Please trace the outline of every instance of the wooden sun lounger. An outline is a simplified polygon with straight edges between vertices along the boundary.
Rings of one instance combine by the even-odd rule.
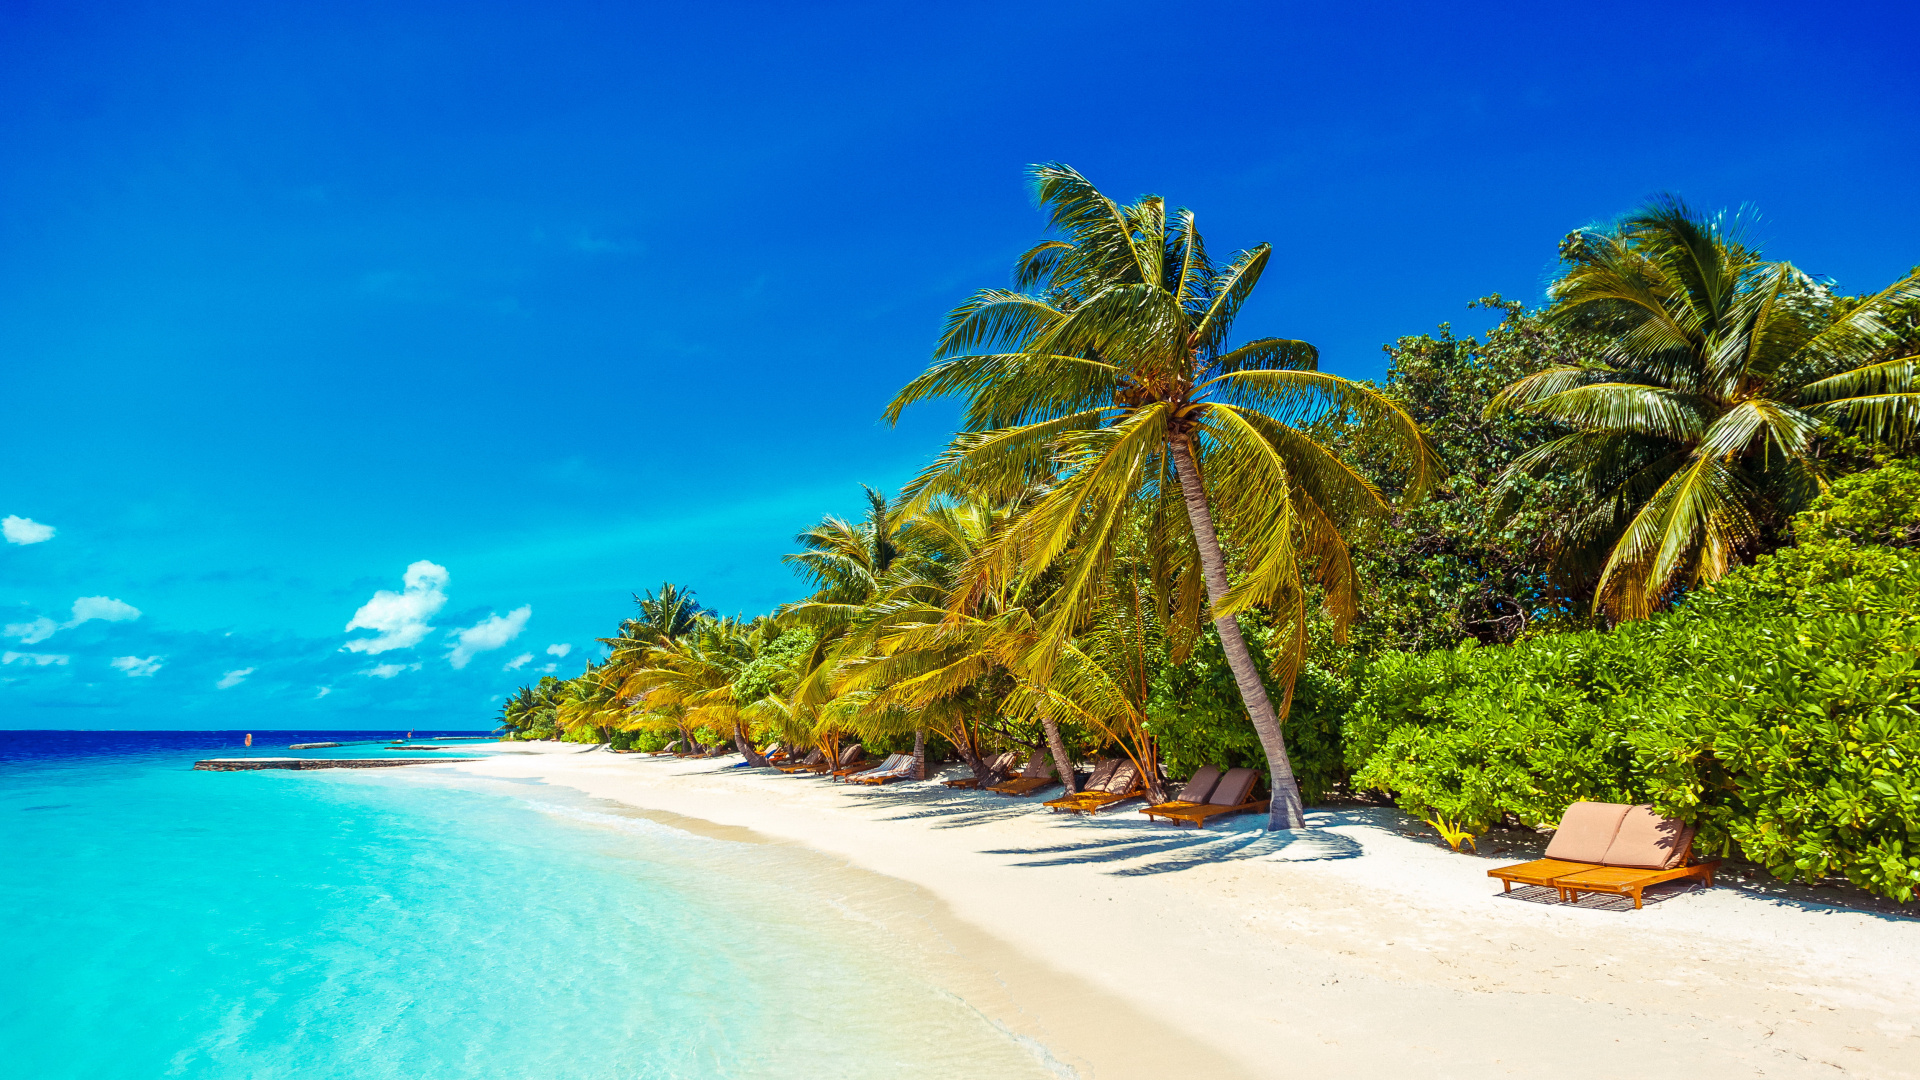
[[[1097,762],[1091,774],[1079,792],[1071,792],[1045,803],[1050,810],[1057,810],[1078,800],[1085,795],[1101,792],[1118,767],[1118,760],[1110,758]]]
[[[1714,883],[1714,874],[1720,864],[1720,859],[1711,859],[1700,863],[1663,870],[1614,867],[1598,867],[1558,879],[1556,884],[1572,902],[1577,902],[1582,892],[1605,893],[1631,897],[1636,911],[1642,907],[1642,892],[1646,887],[1666,881],[1690,878],[1699,879],[1710,888]]]
[[[1070,805],[1058,807],[1059,811],[1096,815],[1098,812],[1144,796],[1145,790],[1143,785],[1136,784],[1129,790],[1117,793],[1105,792],[1080,793]]]
[[[1636,911],[1642,907],[1643,889],[1660,882],[1692,878],[1711,886],[1720,860],[1713,859],[1689,865],[1694,830],[1675,819],[1661,817],[1650,806],[1577,802],[1566,810],[1543,859],[1490,869],[1488,875],[1503,881],[1503,892],[1510,892],[1514,883],[1554,888],[1563,901],[1577,902],[1582,891],[1632,897]]]
[[[1587,870],[1600,868],[1597,864],[1556,859],[1540,859],[1525,863],[1496,868],[1488,871],[1488,876],[1503,880],[1503,892],[1510,892],[1514,884],[1556,888],[1564,900],[1566,891],[1557,885],[1557,879]]]
[[[1012,752],[1007,752],[998,756],[988,763],[987,772],[989,776],[997,772],[1003,771],[1011,765],[1012,761],[1018,756]],[[944,785],[949,788],[962,789],[977,788],[982,778],[978,776],[968,776],[968,777],[945,781]]]
[[[1206,799],[1218,784],[1221,773],[1215,765],[1204,765],[1184,784],[1179,794],[1173,799],[1142,809],[1142,812],[1188,809],[1206,805]]]
[[[1251,768],[1235,768],[1224,774],[1205,796],[1207,802],[1196,802],[1191,799],[1176,800],[1140,809],[1150,820],[1165,819],[1177,825],[1186,821],[1200,829],[1211,818],[1270,809],[1270,798],[1252,798],[1259,775]],[[1184,788],[1181,795],[1190,794]],[[1190,782],[1188,788],[1196,786]]]
[[[1010,797],[1023,797],[1059,782],[1052,774],[1050,753],[1043,751],[1034,753],[1019,775],[1001,783],[989,786],[985,790]]]
[[[1049,801],[1045,804],[1053,812],[1096,814],[1100,810],[1140,796],[1144,790],[1137,767],[1130,761],[1114,759],[1098,766],[1082,791]]]
[[[846,777],[847,782],[881,785],[898,780],[910,779],[915,762],[912,754],[897,755],[901,760],[879,768]]]
[[[1140,811],[1148,814],[1150,819],[1163,818],[1175,823],[1188,822],[1202,829],[1206,821],[1214,817],[1235,815],[1241,813],[1265,811],[1270,809],[1270,799],[1264,798],[1246,801],[1231,805],[1209,804],[1169,810],[1164,804],[1157,807],[1144,808]]]
[[[987,790],[1002,795],[1014,797],[1024,797],[1042,789],[1060,783],[1056,777],[1045,776],[1033,778],[1022,777],[1013,779],[1001,784],[990,786]]]
[[[898,765],[901,755],[891,754],[884,759],[863,759],[841,769],[836,770],[831,774],[835,779],[848,780],[858,775],[892,768]]]
[[[774,767],[783,773],[792,774],[807,771],[825,760],[822,754],[817,750],[805,760],[797,763],[783,764]]]

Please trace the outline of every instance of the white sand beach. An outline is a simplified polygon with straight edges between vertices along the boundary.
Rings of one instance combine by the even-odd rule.
[[[1306,834],[1266,834],[1254,816],[1219,822],[1203,832],[1150,824],[1129,805],[1095,820],[1049,814],[1040,801],[950,790],[934,782],[865,787],[727,766],[739,758],[695,762],[586,751],[576,745],[513,743],[478,761],[423,767],[437,774],[542,781],[619,802],[681,828],[737,830],[798,844],[904,884],[948,957],[962,996],[1084,1077],[1302,1077],[1331,1071],[1431,1077],[1585,1074],[1645,1077],[1920,1077],[1920,920],[1821,904],[1812,890],[1684,887],[1635,911],[1609,901],[1588,909],[1504,896],[1485,868],[1531,857],[1538,850],[1483,837],[1484,856],[1453,854],[1388,809],[1314,811]]]

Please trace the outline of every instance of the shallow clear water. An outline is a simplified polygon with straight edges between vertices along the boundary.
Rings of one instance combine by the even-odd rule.
[[[191,772],[194,758],[239,754],[238,736],[101,736],[0,732],[0,906],[10,917],[0,942],[0,1039],[7,1075],[42,1077],[564,1078],[861,1077],[957,1071],[999,1077],[1052,1075],[1035,1053],[917,971],[906,949],[865,923],[823,861],[799,849],[695,836],[544,785],[456,786],[431,770]],[[287,753],[279,733],[256,737],[254,753]]]

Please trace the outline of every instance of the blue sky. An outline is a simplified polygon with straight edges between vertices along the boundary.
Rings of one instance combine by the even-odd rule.
[[[1383,342],[1445,322],[1478,330],[1466,303],[1489,292],[1537,300],[1560,235],[1669,190],[1705,207],[1756,204],[1768,250],[1856,291],[1880,286],[1920,260],[1920,77],[1910,5],[1726,5],[1486,6],[1469,15],[1444,5],[699,5],[180,2],[60,4],[11,0],[0,11],[0,510],[17,521],[0,547],[0,727],[470,727],[485,724],[499,695],[549,663],[568,674],[630,608],[629,593],[672,579],[726,612],[761,612],[799,592],[777,558],[806,523],[857,508],[860,482],[894,487],[939,448],[954,413],[927,407],[891,430],[876,419],[891,394],[924,365],[942,314],[974,288],[998,284],[1040,228],[1020,175],[1029,161],[1066,160],[1122,198],[1152,191],[1195,209],[1216,250],[1273,242],[1276,259],[1240,330],[1314,340],[1332,371],[1378,376]]]

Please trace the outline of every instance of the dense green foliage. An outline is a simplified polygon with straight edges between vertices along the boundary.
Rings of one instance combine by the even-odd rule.
[[[1596,353],[1593,344],[1549,327],[1519,305],[1493,295],[1471,306],[1501,310],[1505,318],[1483,341],[1456,337],[1443,325],[1437,334],[1402,338],[1387,348],[1390,365],[1382,389],[1419,421],[1444,466],[1444,477],[1426,499],[1405,507],[1354,552],[1367,617],[1355,632],[1356,647],[1367,653],[1390,648],[1419,650],[1451,646],[1469,637],[1489,644],[1510,641],[1543,620],[1565,620],[1586,598],[1549,578],[1543,538],[1557,519],[1551,482],[1530,480],[1526,508],[1501,520],[1488,513],[1489,494],[1506,467],[1557,431],[1551,424],[1525,417],[1486,414],[1487,406],[1505,386],[1545,368],[1586,362]],[[1341,430],[1332,436],[1378,484],[1391,488],[1395,475],[1359,432]]]
[[[1883,895],[1910,900],[1920,881],[1920,557],[1827,535],[1831,527],[1891,525],[1920,495],[1920,472],[1899,464],[1846,482],[1795,523],[1809,542],[1763,558],[1689,598],[1675,611],[1613,630],[1544,635],[1509,647],[1385,654],[1373,663],[1345,728],[1347,761],[1359,786],[1390,792],[1404,809],[1477,831],[1509,817],[1530,826],[1551,825],[1574,799],[1645,802],[1700,825],[1699,849],[1748,857],[1783,879],[1814,881],[1837,874]]]
[[[1241,702],[1215,635],[1206,633],[1188,662],[1161,666],[1147,702],[1148,730],[1157,740],[1163,759],[1172,775],[1186,776],[1208,763],[1223,767],[1263,765],[1262,746]],[[1283,732],[1303,798],[1310,804],[1322,802],[1345,785],[1348,770],[1342,756],[1341,729],[1353,693],[1349,681],[1309,662],[1299,671]],[[1247,621],[1247,641],[1263,671],[1269,668],[1267,650],[1273,631],[1266,624]],[[1268,676],[1268,690],[1277,699],[1284,696],[1285,688]]]

